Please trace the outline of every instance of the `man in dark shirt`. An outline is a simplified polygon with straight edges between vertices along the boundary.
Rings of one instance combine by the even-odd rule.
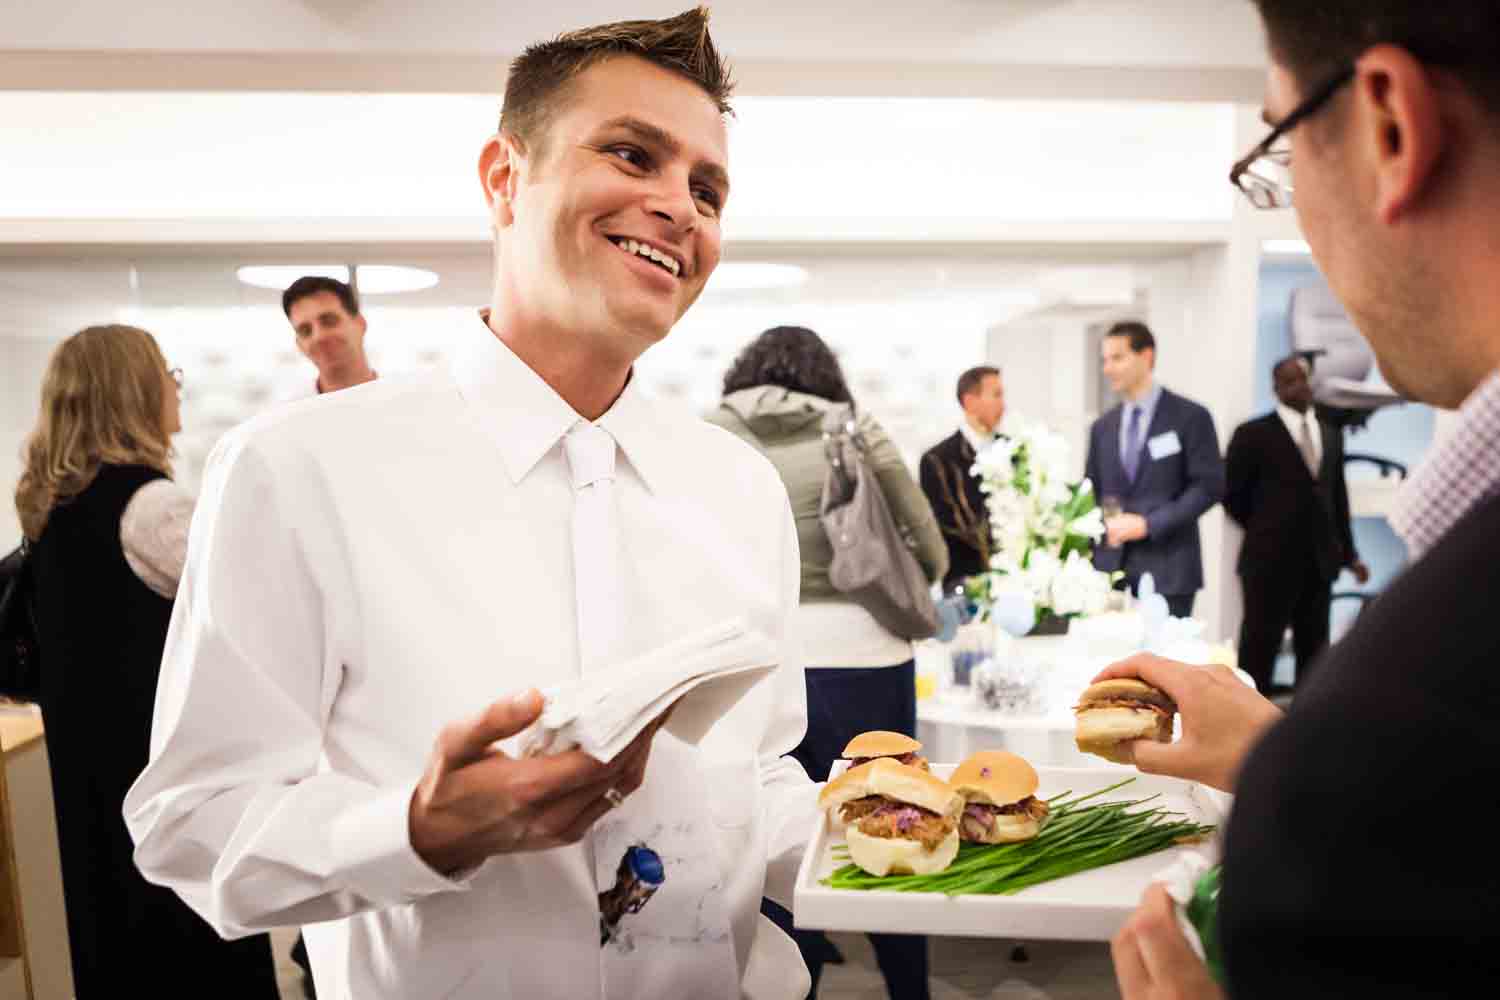
[[[934,512],[949,550],[949,569],[943,581],[943,591],[948,595],[962,587],[965,579],[988,569],[991,540],[988,511],[978,478],[971,472],[977,453],[993,442],[1004,414],[1004,392],[1000,370],[992,366],[978,366],[965,371],[958,380],[956,394],[964,416],[957,431],[927,451],[920,461],[920,484]]]
[[[1413,561],[1322,661],[1285,716],[1221,668],[1196,668],[1143,656],[1109,668],[1107,675],[1138,675],[1173,694],[1182,712],[1182,738],[1172,745],[1138,743],[1134,759],[1141,769],[1204,781],[1237,795],[1225,835],[1218,925],[1228,994],[1234,997],[1447,997],[1485,994],[1500,968],[1500,870],[1493,862],[1493,832],[1500,824],[1499,634],[1494,611],[1500,578],[1500,239],[1500,4],[1456,0],[1255,0],[1268,27],[1271,57],[1265,112],[1272,134],[1238,164],[1231,176],[1257,207],[1286,206],[1294,188],[1301,227],[1321,269],[1371,343],[1389,383],[1408,398],[1460,411],[1454,426],[1408,483],[1390,519]],[[1164,890],[1154,886],[1112,946],[1125,1000],[1222,996],[1183,938]]]
[[[1341,431],[1317,419],[1306,361],[1296,356],[1279,360],[1272,372],[1277,404],[1272,413],[1244,422],[1233,434],[1226,454],[1227,484],[1224,508],[1245,529],[1238,562],[1244,600],[1238,665],[1253,677],[1260,691],[1269,693],[1274,663],[1287,627],[1293,629],[1297,685],[1306,682],[1315,659],[1328,644],[1332,582],[1346,566],[1361,584],[1368,580],[1368,570],[1359,559],[1353,541]]]

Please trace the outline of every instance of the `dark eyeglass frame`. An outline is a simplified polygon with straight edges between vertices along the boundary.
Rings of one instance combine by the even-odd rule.
[[[168,374],[172,379],[180,391],[184,386],[184,372],[182,368],[176,367],[168,370]]]
[[[1228,180],[1258,209],[1269,209],[1286,207],[1291,204],[1291,189],[1251,170],[1257,161],[1266,158],[1285,166],[1287,154],[1273,151],[1273,147],[1295,127],[1320,110],[1345,85],[1355,79],[1356,67],[1351,63],[1329,78],[1271,129],[1267,136],[1232,166]]]

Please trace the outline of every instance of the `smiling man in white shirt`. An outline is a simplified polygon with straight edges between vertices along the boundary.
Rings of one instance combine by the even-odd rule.
[[[447,372],[370,383],[259,418],[229,434],[210,464],[166,649],[148,766],[125,804],[142,871],[178,892],[225,936],[303,923],[321,995],[333,997],[800,997],[808,983],[793,944],[758,915],[762,894],[788,903],[797,860],[815,813],[815,787],[787,753],[806,726],[802,674],[786,633],[798,600],[799,560],[788,500],[773,467],[733,436],[648,399],[630,378],[635,359],[665,335],[700,294],[720,255],[720,215],[728,194],[726,118],[730,85],[701,12],[587,29],[530,49],[512,66],[499,133],[484,146],[478,169],[496,237],[492,308],[476,318]],[[537,716],[537,688],[572,680],[728,618],[740,618],[782,645],[781,665],[692,746],[653,726],[607,767],[577,752],[519,761],[495,747]],[[600,912],[630,858],[647,858],[652,892],[624,915]]]

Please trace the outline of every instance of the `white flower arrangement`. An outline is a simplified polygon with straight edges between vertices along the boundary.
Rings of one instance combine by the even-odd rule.
[[[1069,483],[1071,460],[1066,440],[1043,425],[1007,417],[995,442],[978,455],[970,473],[979,477],[988,510],[993,544],[988,571],[970,578],[965,589],[986,617],[1000,593],[1020,593],[1029,597],[1038,621],[1046,612],[1059,617],[1097,614],[1106,608],[1113,580],[1112,575],[1095,569],[1090,560],[1092,549],[1106,531],[1089,479]]]

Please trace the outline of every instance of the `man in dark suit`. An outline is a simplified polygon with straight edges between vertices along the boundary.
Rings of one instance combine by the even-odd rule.
[[[1144,573],[1152,573],[1156,591],[1166,597],[1172,616],[1189,617],[1203,578],[1198,518],[1223,497],[1224,470],[1212,417],[1203,406],[1167,390],[1154,381],[1155,338],[1144,323],[1129,321],[1115,324],[1104,337],[1102,347],[1103,373],[1124,402],[1098,418],[1091,427],[1085,471],[1105,512],[1106,538],[1094,551],[1095,567],[1107,571],[1124,570],[1127,585],[1135,591]]]
[[[1246,529],[1237,564],[1244,597],[1244,612],[1239,641],[1239,666],[1252,676],[1261,691],[1269,691],[1274,662],[1287,626],[1293,627],[1297,684],[1305,682],[1316,657],[1328,644],[1332,582],[1343,567],[1349,567],[1362,584],[1369,574],[1355,552],[1345,478],[1342,434],[1316,417],[1306,363],[1296,356],[1280,360],[1272,372],[1278,404],[1275,411],[1237,427],[1228,447],[1225,510]]]
[[[1285,713],[1220,669],[1137,656],[1109,672],[1138,674],[1175,697],[1180,710],[1181,739],[1170,744],[1134,744],[1140,768],[1207,782],[1236,795],[1224,834],[1217,928],[1224,975],[1222,991],[1184,938],[1167,892],[1155,885],[1112,944],[1123,999],[1332,997],[1376,1000],[1479,995],[1500,977],[1500,867],[1494,863],[1494,832],[1500,825],[1500,684],[1496,596],[1500,589],[1500,274],[1500,4],[1455,0],[1255,0],[1270,35],[1263,138],[1239,160],[1229,175],[1257,208],[1293,208],[1317,264],[1373,348],[1385,378],[1403,397],[1457,413],[1407,481],[1387,517],[1411,562],[1326,654]]]
[[[990,532],[987,507],[977,478],[970,472],[978,451],[992,443],[1004,413],[1004,393],[1000,370],[992,366],[978,366],[965,371],[958,380],[956,392],[964,417],[957,431],[923,454],[919,470],[920,483],[933,509],[948,546],[950,556],[949,569],[942,583],[945,594],[962,587],[964,579],[987,570],[990,552]]]

